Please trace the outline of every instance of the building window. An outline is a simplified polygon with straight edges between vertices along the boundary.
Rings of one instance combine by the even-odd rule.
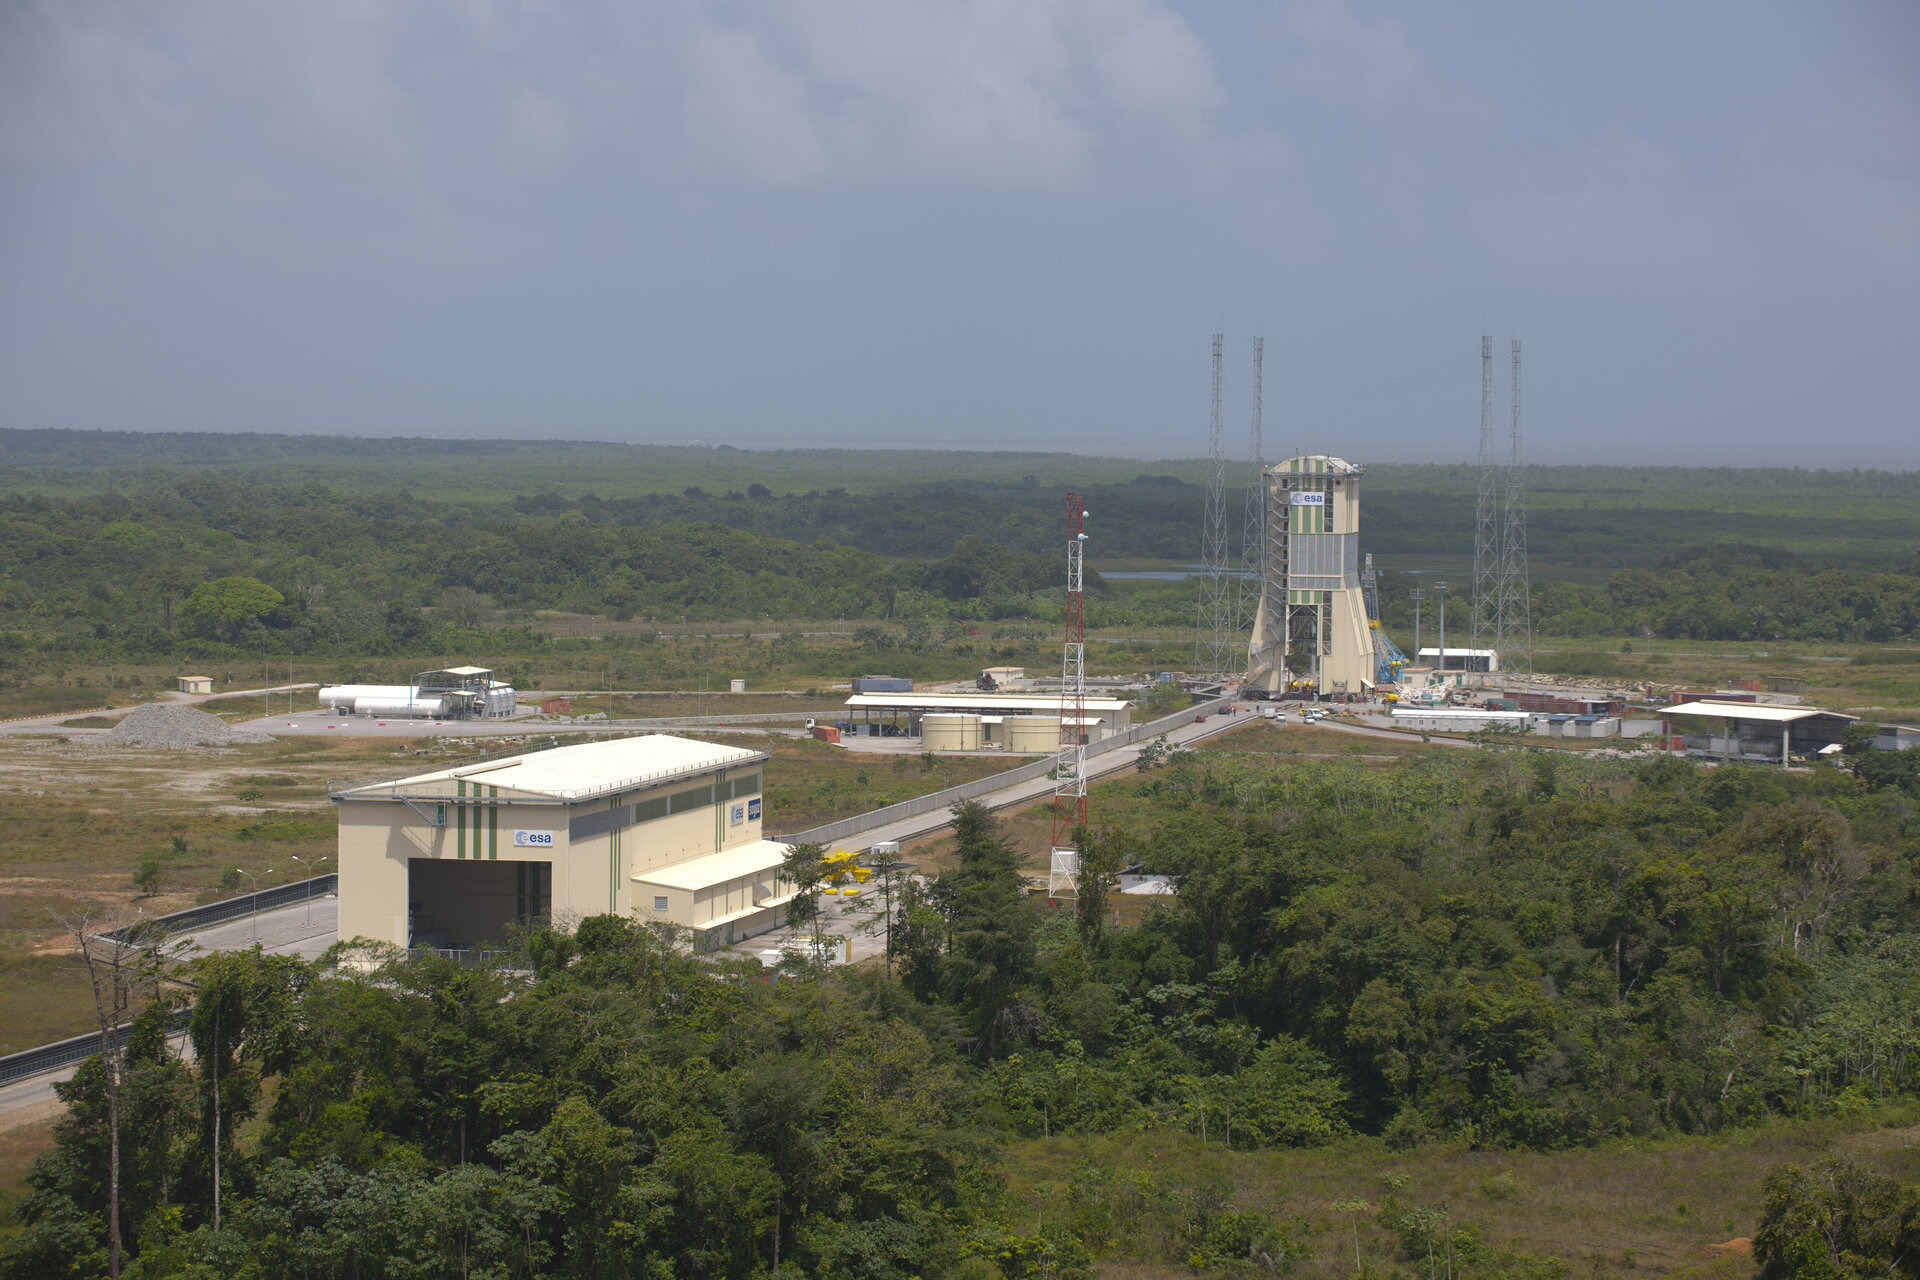
[[[657,912],[664,912],[668,910],[669,899],[664,896],[655,896],[653,900],[653,909]]]

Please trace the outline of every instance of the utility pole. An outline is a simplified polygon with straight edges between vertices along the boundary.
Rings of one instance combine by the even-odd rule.
[[[1415,588],[1409,592],[1409,597],[1415,603],[1416,612],[1413,661],[1417,664],[1419,660],[1421,629],[1421,604],[1426,594],[1425,589]]]

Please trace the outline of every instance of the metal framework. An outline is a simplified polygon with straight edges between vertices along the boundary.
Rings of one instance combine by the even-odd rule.
[[[1372,553],[1365,553],[1361,580],[1369,628],[1373,633],[1377,680],[1380,685],[1396,685],[1409,662],[1407,657],[1390,638],[1382,627],[1377,578],[1372,562]]]
[[[1504,576],[1504,566],[1499,517],[1498,479],[1493,455],[1492,400],[1492,337],[1484,334],[1481,341],[1482,400],[1478,445],[1478,486],[1474,570],[1470,619],[1471,648],[1499,647]]]
[[[1521,342],[1514,338],[1511,343],[1511,378],[1512,402],[1500,578],[1501,592],[1498,609],[1499,627],[1496,646],[1503,668],[1532,684],[1532,659],[1530,620],[1530,588],[1525,520],[1524,475],[1521,428]]]
[[[1266,489],[1262,413],[1262,383],[1264,338],[1256,335],[1253,344],[1253,363],[1251,393],[1250,462],[1246,503],[1244,539],[1237,595],[1238,607],[1235,629],[1236,640],[1252,632],[1264,592],[1263,573],[1266,538]]]
[[[1074,830],[1087,822],[1085,694],[1085,634],[1083,604],[1083,561],[1085,512],[1079,495],[1067,494],[1068,521],[1066,611],[1061,690],[1060,733],[1055,772],[1049,889],[1049,899],[1077,898],[1078,851],[1074,841]]]
[[[1212,337],[1212,382],[1208,464],[1208,485],[1203,509],[1202,562],[1196,632],[1194,675],[1220,681],[1229,670],[1235,601],[1227,563],[1226,512],[1226,473],[1221,399],[1222,383],[1223,333]]]

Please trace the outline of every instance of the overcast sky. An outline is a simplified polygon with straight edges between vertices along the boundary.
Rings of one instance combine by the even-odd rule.
[[[1539,461],[1920,467],[1920,7],[1911,0],[1588,4],[1159,3],[1154,0],[785,0],[765,4],[586,0],[0,0],[0,426],[816,444],[899,444],[1192,456],[1206,452],[1209,334],[1227,332],[1228,439],[1245,454],[1251,338],[1265,334],[1268,455],[1299,446],[1375,462],[1470,458],[1479,420],[1479,337],[1496,336],[1498,420],[1505,426],[1507,339],[1523,339],[1528,453]]]

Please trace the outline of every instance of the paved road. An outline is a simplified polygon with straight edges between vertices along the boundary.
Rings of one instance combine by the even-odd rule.
[[[24,733],[42,733],[51,728],[60,728],[63,721],[93,715],[118,719],[149,702],[141,702],[117,706],[110,709],[74,710],[0,722],[0,735]],[[196,705],[218,699],[286,693],[289,686],[279,685],[268,688],[232,689],[205,695],[191,695],[169,690],[151,703]],[[63,729],[63,733],[81,735],[107,732],[107,729]],[[295,690],[317,689],[318,684],[302,683],[291,686]]]
[[[203,951],[238,950],[252,946],[256,934],[263,949],[269,953],[298,955],[307,960],[317,959],[334,940],[337,932],[337,898],[327,894],[306,903],[260,912],[257,917],[243,917],[181,935]],[[0,1131],[56,1117],[59,1107],[52,1085],[70,1079],[76,1068],[68,1067],[0,1086]]]
[[[949,809],[936,809],[924,814],[879,827],[834,843],[842,847],[855,846],[865,848],[882,841],[907,841],[945,829],[951,822]],[[977,797],[990,810],[1004,809],[1052,796],[1055,782],[1043,776]],[[1185,746],[1250,722],[1254,715],[1245,712],[1232,716],[1212,715],[1203,723],[1187,722],[1166,734],[1170,745]],[[1091,782],[1134,766],[1142,744],[1134,744],[1088,758],[1088,777]]]

